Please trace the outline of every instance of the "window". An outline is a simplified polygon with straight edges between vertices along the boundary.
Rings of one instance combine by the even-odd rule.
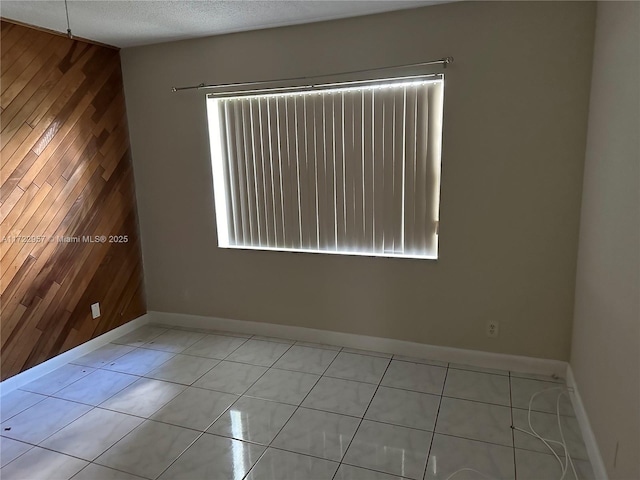
[[[376,83],[260,93],[213,94],[207,99],[219,247],[315,252],[362,255],[437,258],[437,244],[443,101],[443,77],[393,80]]]

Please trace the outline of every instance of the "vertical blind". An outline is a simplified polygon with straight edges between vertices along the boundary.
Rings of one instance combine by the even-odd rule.
[[[437,257],[437,236],[443,103],[443,79],[353,87],[207,99],[219,247],[270,249],[387,256]]]

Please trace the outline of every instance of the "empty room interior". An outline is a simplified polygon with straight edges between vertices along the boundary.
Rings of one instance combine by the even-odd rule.
[[[0,119],[0,479],[9,480],[640,480],[640,1],[288,1],[181,1],[1,0]]]

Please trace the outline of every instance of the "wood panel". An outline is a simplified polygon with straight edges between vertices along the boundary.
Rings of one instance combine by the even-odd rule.
[[[1,92],[0,97],[0,371],[3,380],[142,315],[146,310],[133,178],[119,55],[117,50],[62,37],[38,30],[2,21],[0,49]],[[101,316],[94,320],[91,316],[90,305],[100,301]]]

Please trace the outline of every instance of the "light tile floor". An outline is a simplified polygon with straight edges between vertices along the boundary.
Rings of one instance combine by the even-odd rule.
[[[137,479],[284,480],[498,479],[553,480],[563,476],[559,462],[539,440],[510,427],[528,428],[529,398],[538,391],[531,413],[532,426],[545,438],[560,441],[555,412],[562,382],[549,378],[318,344],[224,332],[145,326],[1,398],[0,403],[0,477],[4,480],[133,480]],[[562,429],[580,480],[594,477],[570,402],[562,395],[560,403]],[[570,469],[564,479],[577,480]],[[564,450],[552,443],[562,460]]]

